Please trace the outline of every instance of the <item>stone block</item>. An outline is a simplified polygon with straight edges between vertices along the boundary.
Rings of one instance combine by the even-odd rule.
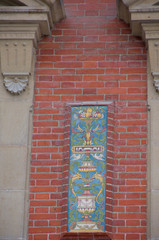
[[[157,111],[158,107],[158,100],[154,100],[152,101],[151,102],[151,125],[150,129],[151,137],[151,187],[154,191],[154,189],[159,190],[159,173],[158,175],[159,163],[158,159],[159,153],[159,124],[158,126],[159,118],[159,111]]]
[[[158,225],[159,221],[159,191],[152,191],[151,194],[151,239],[158,239],[159,233],[159,229]]]
[[[6,239],[10,240],[11,239],[21,239],[23,234],[23,228],[24,208],[24,191],[0,191],[0,217],[0,239]]]
[[[26,172],[27,162],[27,148],[22,146],[18,147],[14,146],[6,146],[8,147],[3,146],[5,147],[0,147],[0,160],[1,164],[0,171],[0,189],[17,190],[21,190],[25,189]]]
[[[1,125],[0,134],[0,144],[5,145],[26,145],[28,140],[28,126],[29,110],[29,106],[28,102],[18,102],[15,101],[11,102],[0,102],[0,127]]]

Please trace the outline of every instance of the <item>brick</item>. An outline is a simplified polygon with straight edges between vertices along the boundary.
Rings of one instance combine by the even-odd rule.
[[[114,234],[113,239],[118,240],[124,240],[125,238],[124,234]]]
[[[147,96],[146,98],[146,95],[140,94],[135,94],[137,95],[133,94],[128,95],[124,94],[126,95],[121,95],[120,98],[120,100],[146,100]]]
[[[99,67],[104,67],[115,68],[126,67],[127,65],[127,63],[123,62],[99,62]]]
[[[120,124],[123,125],[128,125],[126,126],[132,125],[136,125],[134,126],[139,125],[146,125],[146,121],[144,120],[138,120],[132,121],[134,120],[129,120],[125,121],[124,120],[120,121]]]
[[[121,94],[126,93],[126,89],[124,88],[111,88],[113,89],[109,88],[111,89],[107,88],[109,89],[98,89],[97,93],[100,94]]]
[[[56,42],[78,42],[82,41],[82,37],[78,36],[57,36],[56,38]]]
[[[95,62],[84,62],[83,65],[84,68],[96,68],[97,67],[97,63]]]
[[[134,212],[132,213],[136,212],[139,212],[140,210],[140,206],[136,206],[132,205],[134,206],[126,206],[126,211],[129,212]]]
[[[91,75],[84,75],[83,77],[83,81],[92,81],[90,82],[95,81],[97,80],[97,76]],[[83,82],[83,84],[84,84],[84,83]]]
[[[47,180],[37,180],[36,183],[36,185],[49,185],[49,181]]]
[[[35,228],[30,228],[29,231],[29,233],[47,233],[54,232],[55,231],[55,227],[33,227]]]
[[[80,81],[83,79],[81,78],[83,77],[74,75],[72,76],[66,75],[64,76],[55,76],[54,79],[56,81],[68,81],[66,82],[71,81],[71,82],[74,81]]]
[[[47,173],[45,174],[31,174],[31,178],[34,179],[52,179],[57,178],[57,174],[55,173],[49,173],[51,174]]]
[[[91,48],[96,48],[94,49],[101,48],[105,48],[105,43],[97,42],[98,43],[93,43],[89,42],[91,43],[83,43],[77,44],[77,48],[88,48],[86,49]]]
[[[128,132],[132,132],[130,133],[121,133],[120,136],[121,139],[131,139],[129,138],[133,139],[137,139],[146,138],[146,133],[141,133],[138,131],[140,131],[140,128],[138,127],[128,127],[127,130]],[[132,131],[136,132],[140,133],[133,133]]]
[[[145,178],[146,176],[147,175],[143,172],[142,174],[141,172],[137,173],[138,172],[134,173],[128,172],[130,173],[120,173],[119,176],[121,178],[125,178],[123,179],[127,178],[125,179],[129,178],[133,178],[133,179],[137,178],[141,179],[139,178]]]
[[[123,42],[128,41],[128,36],[124,36],[114,35],[106,35],[104,36],[99,36],[99,40],[102,41],[106,42],[105,41],[109,42],[116,41],[114,42],[119,41],[125,41]]]
[[[40,235],[36,235],[34,236],[34,240],[47,240],[47,235],[46,234],[42,234]]]
[[[83,89],[83,94],[87,94],[85,95],[90,94],[96,94],[96,89],[94,88],[90,89]]]
[[[60,30],[55,29],[57,30],[52,30],[52,34],[53,36],[56,35],[62,35],[62,31]]]
[[[44,61],[49,61],[53,62],[60,61],[61,60],[61,56],[37,56],[37,59],[39,62]]]
[[[60,97],[58,96],[53,96],[55,95],[47,96],[49,95],[45,96],[35,96],[35,100],[38,101],[60,101]]]
[[[33,192],[56,192],[57,190],[57,188],[53,186],[47,186],[43,187],[37,186],[39,187],[31,187],[30,191]]]
[[[58,126],[58,122],[56,121],[36,121],[36,123],[35,121],[33,125],[36,127],[54,127]]]
[[[93,88],[99,88],[104,87],[104,83],[102,82],[94,82],[90,81],[92,82],[77,82],[76,85],[77,88],[90,88],[88,89]]]
[[[44,200],[38,201],[30,201],[30,205],[35,207],[36,206],[56,206],[56,201],[54,200],[47,200],[47,198],[44,202]]]
[[[146,191],[146,167],[147,113],[146,90],[147,86],[146,63],[146,53],[142,40],[132,36],[129,26],[116,18],[116,10],[115,1],[109,0],[64,0],[67,18],[56,24],[51,36],[41,39],[37,51],[35,86],[35,100],[34,105],[32,154],[30,184],[30,209],[29,240],[60,240],[60,234],[67,231],[68,162],[69,150],[70,115],[67,111],[67,102],[98,101],[112,101],[114,106],[108,109],[107,157],[106,210],[106,229],[112,236],[112,240],[118,239],[146,240],[146,214],[147,210]]]
[[[38,207],[35,209],[35,213],[48,213],[49,211],[48,207],[42,207],[38,208]]]
[[[139,240],[140,239],[140,235],[138,234],[127,234],[126,236],[126,240]]]
[[[43,200],[49,199],[49,194],[36,194],[35,199],[45,199]]]
[[[144,186],[119,186],[119,191],[124,192],[139,192],[146,191],[146,187]]]
[[[118,231],[119,229],[119,232],[130,233],[134,233],[132,232],[139,233],[145,233],[146,231],[146,227],[136,227],[132,226],[134,227],[119,227]]]
[[[79,74],[104,74],[104,69],[91,69],[87,68],[89,69],[84,69],[76,70],[76,73]]]
[[[53,68],[53,63],[49,62],[46,63],[42,62],[40,63],[39,64],[39,68]]]
[[[76,96],[76,100],[79,101],[92,101],[92,99],[96,101],[100,101],[104,100],[103,96],[89,95],[91,96]]]
[[[37,88],[44,88],[42,89],[47,88],[55,88],[59,87],[59,83],[55,82],[37,82],[36,85]],[[47,80],[48,76],[47,75],[45,80]]]
[[[38,74],[36,75],[56,75],[60,74],[60,70],[58,69],[51,69],[47,68],[49,69],[37,69],[36,73]]]
[[[92,4],[86,3],[88,4],[81,4],[79,5],[79,9],[84,10],[90,9],[88,10],[94,10],[94,6]],[[96,4],[96,9],[104,9],[102,8],[106,5],[102,4]]]
[[[46,49],[52,49],[59,48],[62,46],[58,43],[46,42],[42,42],[40,43],[39,44],[39,48]]]
[[[55,54],[57,55],[61,55],[59,56],[64,55],[70,55],[68,56],[72,55],[83,54],[83,50],[79,49],[61,49],[59,50],[55,50]],[[61,60],[61,57],[60,58]]]
[[[121,58],[122,61],[134,61],[145,60],[146,58],[146,56],[142,54],[135,54],[133,55],[122,55]],[[123,70],[123,74],[125,72],[130,73],[130,71],[128,70]],[[136,71],[135,69],[134,71]]]
[[[80,89],[75,89],[77,88],[72,89],[68,88],[70,89],[56,89],[54,90],[54,94],[60,95],[60,94],[64,95],[62,94],[81,94],[82,92],[82,90]]]
[[[118,74],[113,75],[113,74],[109,75],[99,75],[98,78],[99,81],[113,81],[126,80],[126,76]]]
[[[67,61],[65,62],[71,61],[75,61],[76,60],[76,56],[62,56],[62,61]]]
[[[62,62],[58,63],[54,63],[54,67],[57,68],[81,68],[82,67],[82,63],[80,62]]]
[[[105,60],[105,56],[99,55],[90,55],[92,56],[86,55],[77,55],[77,61],[104,61]]]
[[[137,89],[138,92],[139,88],[134,88],[135,87],[146,87],[146,85],[145,81],[127,81],[129,82],[125,81],[123,82],[121,82],[120,85],[122,87],[129,87],[130,88],[131,86],[131,89],[128,89],[128,93],[134,93],[134,90]]]
[[[132,199],[134,200],[119,200],[119,204],[122,205],[126,206],[129,205],[146,205],[146,200],[145,199],[139,200],[141,199],[136,200]]]
[[[76,49],[76,43],[74,42],[66,42],[65,44],[65,41],[62,45],[63,49]],[[75,57],[75,59],[76,59],[76,58]]]
[[[127,220],[126,223],[127,226],[140,226],[140,221],[138,220]]]
[[[63,30],[63,35],[76,35],[76,30],[75,29],[71,30],[69,29],[65,29],[67,30]],[[77,12],[77,11],[76,10],[76,12]]]

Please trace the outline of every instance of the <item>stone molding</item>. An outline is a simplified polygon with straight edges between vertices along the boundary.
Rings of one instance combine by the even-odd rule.
[[[25,90],[29,82],[29,76],[31,75],[32,63],[33,56],[35,53],[34,48],[36,48],[38,42],[42,36],[47,35],[51,35],[51,30],[56,22],[65,17],[65,13],[62,0],[15,0],[13,1],[3,0],[0,6],[0,55],[1,65],[0,67],[3,78],[4,85],[9,92],[13,94],[19,94]]]
[[[117,0],[118,8],[118,16],[127,23],[129,23],[132,30],[133,35],[142,37],[142,38],[145,42],[148,49],[148,55],[150,62],[150,69],[153,80],[153,85],[154,85],[157,92],[159,92],[159,1],[153,0],[138,0],[140,1],[132,0],[119,0],[118,2]]]

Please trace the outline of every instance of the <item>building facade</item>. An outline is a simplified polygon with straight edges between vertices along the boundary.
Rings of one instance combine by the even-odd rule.
[[[1,198],[0,211],[0,240],[60,240],[66,232],[77,233],[107,233],[112,240],[159,240],[158,220],[159,214],[158,148],[159,144],[158,124],[159,114],[158,104],[159,78],[158,64],[159,54],[159,3],[155,0],[146,1],[124,0],[58,0],[2,0],[0,4],[0,105],[0,194]]]

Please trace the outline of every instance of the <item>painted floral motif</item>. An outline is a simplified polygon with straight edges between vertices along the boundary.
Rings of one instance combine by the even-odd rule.
[[[70,165],[69,174],[69,192],[68,217],[68,231],[75,232],[101,232],[105,230],[105,196],[106,174],[106,142],[107,120],[107,106],[84,106],[80,107],[72,107],[71,112],[71,129],[70,134],[71,138],[70,145]]]

